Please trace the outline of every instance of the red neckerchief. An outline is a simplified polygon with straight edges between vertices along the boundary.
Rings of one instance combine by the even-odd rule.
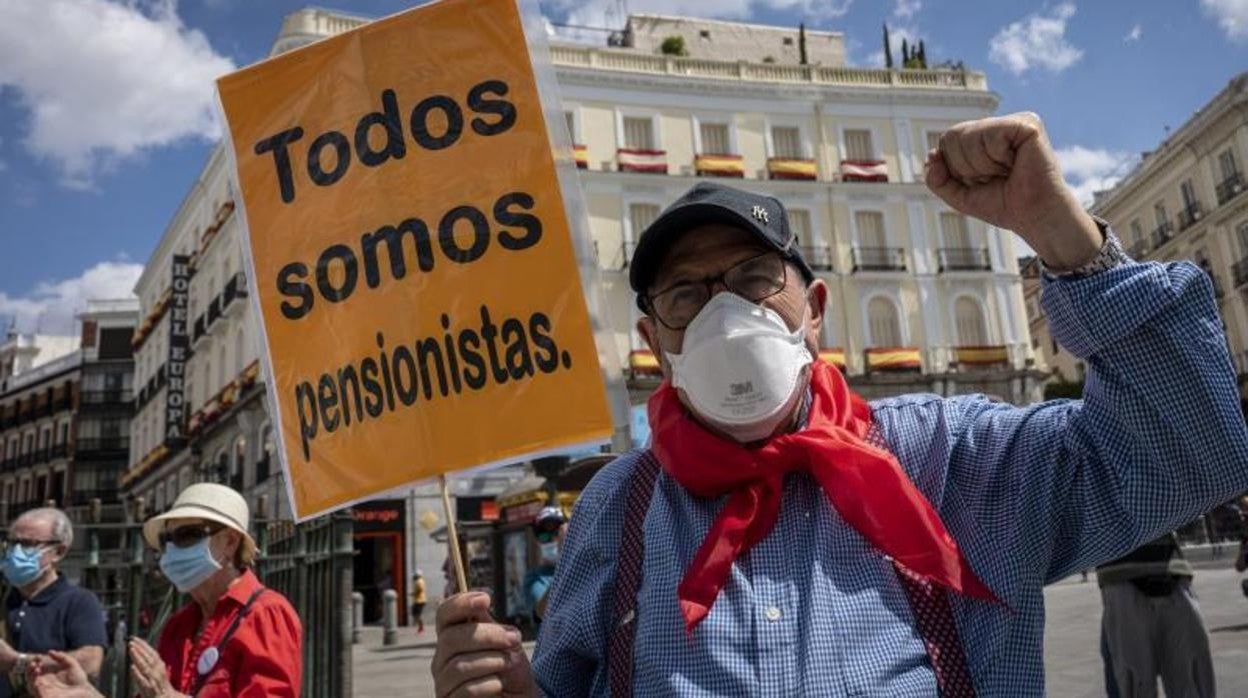
[[[996,602],[996,596],[976,576],[933,507],[909,479],[892,453],[871,446],[864,440],[872,424],[870,406],[850,389],[839,371],[817,360],[811,371],[811,401],[807,424],[802,430],[773,437],[757,447],[747,447],[709,432],[692,418],[667,380],[649,399],[648,410],[653,436],[652,450],[665,471],[695,496],[710,498],[728,495],[728,500],[709,531],[677,590],[688,632],[706,616],[728,578],[733,561],[767,536],[778,518],[785,473],[809,470],[841,517],[877,549],[920,576],[965,595]]]

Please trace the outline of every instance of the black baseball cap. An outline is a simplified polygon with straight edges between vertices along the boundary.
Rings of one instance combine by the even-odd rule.
[[[643,296],[655,278],[668,247],[683,233],[693,227],[713,223],[730,225],[752,234],[798,268],[808,283],[814,279],[813,272],[803,257],[789,223],[785,207],[777,198],[753,193],[715,182],[700,182],[667,207],[651,225],[640,235],[630,265],[629,279],[631,288],[637,293],[637,305],[645,312]]]

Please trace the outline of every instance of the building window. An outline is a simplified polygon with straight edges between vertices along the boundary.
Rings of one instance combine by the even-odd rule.
[[[631,203],[629,206],[629,217],[633,241],[637,240],[641,233],[653,223],[660,213],[660,207],[654,204],[644,203]]]
[[[771,130],[773,150],[773,157],[798,159],[802,157],[800,128],[793,126],[773,126]]]
[[[1241,223],[1237,226],[1236,231],[1242,258],[1248,258],[1248,221],[1246,221]]]
[[[846,153],[844,159],[851,160],[876,160],[871,131],[866,129],[845,129],[844,136]]]
[[[944,241],[947,248],[964,249],[971,248],[972,244],[966,219],[962,214],[947,212],[942,212],[939,217]]]
[[[701,122],[699,127],[701,142],[701,154],[728,154],[732,153],[730,142],[728,125],[720,123],[711,123]]]
[[[896,347],[902,345],[899,316],[895,304],[890,300],[880,295],[870,300],[868,307],[869,341],[871,347]]]
[[[798,243],[810,246],[815,242],[812,235],[812,228],[810,212],[803,209],[788,209],[788,221]]]
[[[567,132],[571,141],[575,143],[576,141],[576,137],[574,113],[571,111],[565,111],[564,114]]]
[[[1162,227],[1167,223],[1168,219],[1164,203],[1156,203],[1154,206],[1154,214],[1157,227]]]
[[[981,307],[977,301],[965,296],[957,299],[955,303],[955,322],[960,346],[982,346],[987,344],[987,333]]]
[[[1138,219],[1136,219],[1131,221],[1130,225],[1131,235],[1131,241],[1133,245],[1140,245],[1144,239],[1144,232]]]
[[[241,327],[237,332],[235,338],[235,376],[240,375],[245,367],[244,335]]]
[[[229,484],[235,490],[241,492],[244,487],[244,478],[246,455],[246,441],[244,437],[240,437],[235,441]]]
[[[1238,171],[1235,160],[1233,151],[1229,148],[1218,154],[1218,162],[1221,173],[1221,179],[1225,180],[1234,176]]]
[[[887,248],[887,242],[882,212],[876,211],[858,211],[854,213],[860,247],[866,248]]]
[[[624,135],[624,146],[630,149],[651,150],[655,149],[655,141],[653,131],[653,119],[646,117],[623,117]]]
[[[1196,205],[1196,198],[1192,181],[1188,179],[1182,182],[1180,186],[1181,195],[1183,203],[1185,209],[1190,209]]]

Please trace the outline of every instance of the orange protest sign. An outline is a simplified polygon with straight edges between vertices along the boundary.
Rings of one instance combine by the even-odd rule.
[[[443,473],[609,439],[613,427],[576,259],[566,197],[580,194],[563,190],[520,14],[513,0],[445,0],[370,24],[226,76],[218,84],[236,166],[268,365],[270,404],[277,415],[282,453],[296,514],[304,518]]]

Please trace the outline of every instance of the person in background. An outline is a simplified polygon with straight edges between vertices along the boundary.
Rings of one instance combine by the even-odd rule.
[[[560,508],[547,506],[541,510],[533,523],[534,533],[539,545],[539,564],[527,572],[522,585],[528,605],[530,617],[535,627],[540,627],[541,620],[544,616],[551,584],[554,578],[562,534],[566,527],[567,519]]]
[[[12,588],[5,601],[8,641],[0,640],[0,698],[28,695],[25,684],[28,666],[40,656],[54,650],[65,652],[81,664],[86,675],[94,679],[99,673],[108,641],[104,610],[95,594],[68,581],[57,568],[72,547],[74,535],[72,523],[63,511],[53,508],[39,508],[23,513],[10,526],[0,569]]]
[[[412,579],[411,606],[412,623],[417,627],[418,634],[424,633],[423,611],[427,602],[426,584],[422,570],[417,569]]]
[[[262,586],[252,569],[257,547],[248,532],[249,510],[242,496],[226,486],[199,482],[182,491],[170,510],[145,522],[142,533],[149,546],[161,552],[160,569],[179,592],[190,595],[192,601],[168,619],[155,649],[138,637],[130,638],[129,651],[132,677],[142,698],[270,698],[296,698],[301,695],[302,663],[302,628],[294,609],[280,593]],[[85,698],[101,695],[82,682],[83,675],[74,656],[55,653],[37,667],[33,681],[37,696],[44,698]]]
[[[1097,576],[1103,599],[1102,626],[1106,664],[1110,667],[1118,695],[1128,698],[1154,697],[1159,676],[1168,698],[1204,698],[1213,696],[1215,689],[1213,666],[1208,637],[1199,608],[1191,591],[1193,569],[1184,556],[1175,535],[1171,533],[1160,537],[1119,558],[1097,568]]]

